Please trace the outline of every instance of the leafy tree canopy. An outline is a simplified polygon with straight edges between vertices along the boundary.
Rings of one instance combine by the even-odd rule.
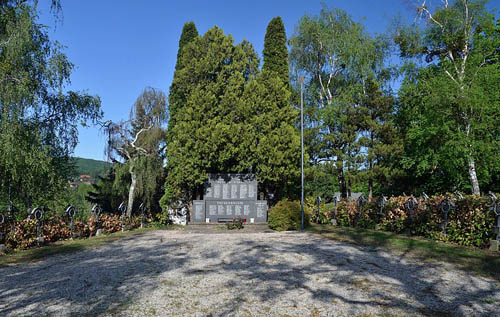
[[[70,173],[67,162],[78,141],[77,124],[82,123],[95,122],[102,117],[99,98],[84,92],[67,91],[65,88],[69,83],[73,66],[62,51],[62,46],[56,42],[50,41],[45,27],[37,23],[36,2],[24,1],[1,1],[0,6],[0,147],[0,199],[4,201],[11,200],[24,207],[29,207],[34,203],[48,203],[63,187]],[[53,4],[57,6],[59,2],[54,0]]]

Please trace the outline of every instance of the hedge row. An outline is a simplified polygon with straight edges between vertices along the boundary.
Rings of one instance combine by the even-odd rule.
[[[27,249],[37,246],[37,221],[33,219],[26,219],[22,220],[3,224],[1,229],[5,234],[5,244],[7,248],[14,249]],[[44,239],[44,243],[53,242],[61,240],[65,240],[71,238],[70,223],[66,217],[49,216],[44,218],[41,222],[41,235]],[[92,215],[87,222],[74,221],[73,228],[73,238],[87,238],[96,234],[97,228],[95,219]],[[117,215],[99,215],[100,227],[104,233],[111,233],[121,231],[122,223],[120,219]],[[127,219],[126,227],[131,229],[140,227],[140,217]]]
[[[307,209],[312,211],[312,221],[319,223],[330,223],[334,217],[338,225],[381,230],[397,233],[406,233],[436,240],[452,242],[463,246],[474,246],[484,248],[489,246],[490,240],[494,239],[496,235],[494,229],[496,222],[496,216],[490,209],[490,203],[488,197],[481,197],[470,195],[454,200],[456,206],[448,212],[447,229],[445,235],[443,230],[444,216],[441,205],[446,196],[440,195],[425,199],[417,198],[418,205],[414,210],[410,210],[404,206],[410,196],[390,197],[381,210],[375,199],[359,208],[357,202],[351,202],[341,201],[336,207],[332,204],[320,204],[321,213],[317,214],[318,207],[308,202]]]

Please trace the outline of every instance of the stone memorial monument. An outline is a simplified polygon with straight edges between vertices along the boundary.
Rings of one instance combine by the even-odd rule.
[[[193,200],[193,211],[190,218],[192,223],[209,223],[228,222],[240,218],[247,223],[266,223],[268,208],[267,201],[257,199],[257,193],[258,185],[255,176],[251,174],[209,174],[209,178],[205,185],[205,188],[203,200]]]

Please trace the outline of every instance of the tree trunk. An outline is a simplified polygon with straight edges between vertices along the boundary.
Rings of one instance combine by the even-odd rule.
[[[32,202],[30,198],[26,195],[23,195],[24,197],[25,204],[27,208],[27,210],[28,216],[31,211],[32,206]]]
[[[373,195],[373,173],[374,161],[369,155],[369,175],[368,184],[369,188],[368,199],[370,201],[372,201]],[[373,149],[374,147],[374,133],[372,132],[370,132],[370,148]],[[374,120],[375,120],[375,118],[371,118]]]
[[[128,199],[127,212],[127,217],[131,217],[134,199],[134,193],[137,181],[137,177],[134,171],[132,163],[129,169],[129,172],[131,176],[131,183],[129,191]]]
[[[350,177],[349,177],[346,183],[347,183],[347,195],[350,199],[352,196],[352,181]]]
[[[347,198],[347,191],[346,186],[344,173],[343,168],[342,168],[339,173],[338,181],[339,181],[340,188],[341,198]]]
[[[370,201],[372,201],[373,197],[373,180],[371,176],[370,177],[368,183],[369,188],[368,199]]]
[[[468,161],[469,172],[469,176],[472,188],[472,194],[475,195],[480,195],[480,190],[478,181],[476,173],[475,163],[474,159],[471,154],[469,154]]]
[[[475,163],[471,144],[469,143],[468,165],[469,178],[471,183],[472,189],[472,194],[475,195],[480,195],[480,190],[476,172]],[[466,127],[466,134],[468,139],[470,138],[471,128],[471,121],[468,116],[468,119]],[[471,142],[470,139],[469,142]]]

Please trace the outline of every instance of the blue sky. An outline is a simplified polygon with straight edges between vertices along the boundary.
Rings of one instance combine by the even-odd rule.
[[[150,1],[130,0],[88,0],[84,1],[62,0],[62,23],[56,23],[49,11],[48,0],[42,0],[39,4],[41,22],[51,28],[49,33],[52,40],[56,40],[67,47],[65,51],[69,58],[76,66],[69,89],[76,90],[84,90],[101,97],[105,120],[112,120],[116,121],[128,118],[131,107],[145,86],[157,87],[167,93],[173,77],[179,38],[184,22],[193,21],[201,35],[216,24],[227,34],[231,34],[237,43],[244,39],[250,41],[258,53],[262,55],[263,43],[267,25],[274,16],[282,16],[288,37],[292,34],[299,19],[305,14],[317,15],[323,4],[345,10],[357,21],[363,21],[368,31],[376,33],[386,32],[394,15],[401,14],[406,17],[414,17],[414,12],[410,10],[407,0],[335,0],[331,1],[261,0],[247,1],[213,0],[207,1],[195,0],[171,1],[154,0]],[[104,159],[104,151],[105,136],[100,133],[97,127],[80,128],[79,143],[75,150],[74,156],[97,159]],[[489,6],[497,12],[500,7],[500,0],[491,1]]]

